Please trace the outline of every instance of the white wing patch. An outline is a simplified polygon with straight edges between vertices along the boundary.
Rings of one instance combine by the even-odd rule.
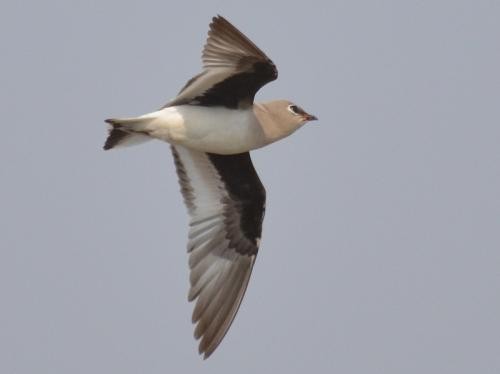
[[[186,86],[181,90],[176,98],[165,106],[181,105],[188,102],[204,93],[216,84],[225,80],[234,74],[234,69],[222,68],[219,67],[205,70],[186,84]]]
[[[192,318],[193,323],[197,324],[195,330],[195,338],[200,339],[199,351],[206,358],[217,348],[233,321],[245,292],[256,256],[241,254],[231,248],[226,225],[234,226],[232,222],[227,222],[227,217],[234,216],[235,212],[227,213],[232,207],[223,203],[230,197],[216,170],[205,153],[190,150],[180,146],[172,147],[181,186],[181,190],[191,218],[188,244],[190,275],[190,288],[188,296],[189,301],[196,300]]]

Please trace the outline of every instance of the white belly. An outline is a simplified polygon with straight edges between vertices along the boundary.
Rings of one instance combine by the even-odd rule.
[[[199,151],[222,154],[232,154],[245,152],[262,146],[266,143],[264,133],[252,109],[238,110],[219,107],[209,107],[182,105],[167,108],[142,116],[144,118],[152,118],[146,127],[150,136],[175,144],[182,145]]]

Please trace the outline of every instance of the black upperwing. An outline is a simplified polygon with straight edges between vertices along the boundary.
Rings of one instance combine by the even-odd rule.
[[[165,106],[182,105],[186,104],[208,106],[222,106],[233,109],[252,106],[256,92],[267,83],[277,79],[278,73],[275,65],[256,45],[223,17],[217,15],[212,21],[202,56],[204,71],[188,81],[175,99]]]

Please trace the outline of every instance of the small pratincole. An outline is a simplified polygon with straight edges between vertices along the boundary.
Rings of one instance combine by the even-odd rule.
[[[188,244],[190,279],[189,301],[196,300],[192,320],[196,325],[194,337],[200,339],[199,352],[206,358],[212,354],[227,332],[238,310],[246,289],[259,247],[265,208],[265,190],[252,164],[249,152],[290,135],[308,121],[318,119],[290,101],[280,100],[254,104],[254,96],[263,85],[276,79],[278,75],[275,65],[257,46],[220,15],[213,18],[202,55],[203,71],[188,81],[176,98],[157,111],[134,118],[112,119],[105,120],[110,126],[109,135],[104,146],[105,150],[155,138],[168,142],[171,147],[183,197],[191,219],[190,223]]]

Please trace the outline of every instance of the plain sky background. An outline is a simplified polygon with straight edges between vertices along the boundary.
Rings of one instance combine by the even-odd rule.
[[[196,4],[186,1],[2,1],[0,7],[0,100],[2,128],[0,146],[0,374],[271,373],[340,373],[345,374],[500,373],[500,1],[245,1],[208,1]],[[137,115],[156,109],[173,97],[187,80],[201,69],[200,55],[212,15],[223,14],[262,48],[278,65],[280,78],[260,91],[256,99],[289,98],[320,118],[284,141],[253,153],[254,163],[269,193],[262,245],[244,302],[228,335],[213,356],[205,362],[198,355],[190,318],[193,305],[187,302],[188,278],[186,247],[187,219],[168,146],[157,141],[111,153],[102,151],[107,117]]]

